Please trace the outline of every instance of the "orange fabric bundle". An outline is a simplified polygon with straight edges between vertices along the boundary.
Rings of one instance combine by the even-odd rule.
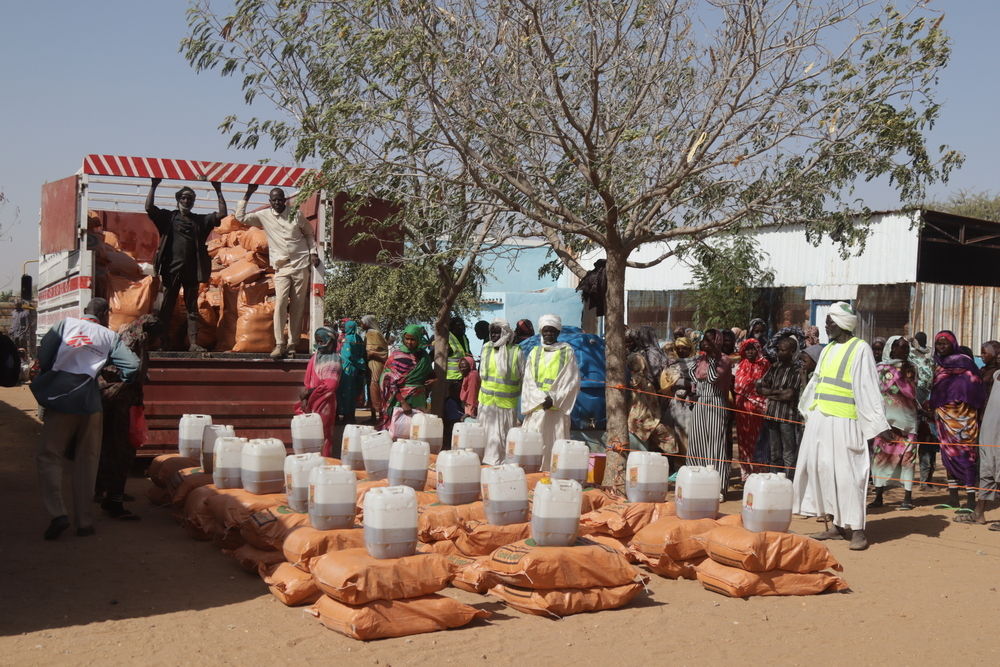
[[[423,542],[431,542],[456,539],[462,532],[461,522],[472,520],[486,521],[483,501],[478,501],[462,505],[431,504],[418,507],[418,539]]]
[[[309,563],[311,559],[316,558],[330,552],[348,549],[364,548],[364,531],[360,528],[320,531],[308,526],[301,526],[289,532],[282,545],[282,551],[286,560],[297,567],[309,572]]]
[[[253,494],[243,489],[218,489],[216,494],[207,500],[207,508],[221,528],[225,530],[238,530],[239,526],[248,519],[251,514],[266,508],[288,503],[286,494],[273,494],[261,495]]]
[[[118,235],[114,232],[105,230],[103,233],[103,239],[106,244],[112,248],[116,250],[121,250],[121,246],[120,241]]]
[[[235,247],[223,246],[218,248],[214,258],[224,267],[228,267],[242,260],[246,259],[248,254],[246,250],[241,247]]]
[[[281,563],[275,566],[262,568],[261,575],[264,583],[268,585],[270,592],[286,606],[294,606],[316,602],[322,594],[311,575],[302,571],[287,563]]]
[[[376,600],[395,600],[415,597],[440,591],[448,585],[452,577],[452,570],[446,557],[439,554],[418,554],[401,558],[377,559],[369,555],[365,549],[349,549],[328,553],[310,562],[310,570],[319,587],[330,597],[348,604],[362,604]]]
[[[719,526],[734,526],[743,527],[742,517],[741,514],[733,514],[731,515],[725,515],[721,516],[716,520]]]
[[[264,550],[245,544],[235,549],[223,549],[223,553],[232,557],[236,560],[240,567],[249,572],[257,574],[264,570],[268,570],[279,564],[284,563],[284,559],[281,552],[272,550]]]
[[[236,327],[239,314],[238,302],[241,289],[237,286],[230,286],[222,284],[220,288],[222,299],[216,335],[215,351],[230,351],[235,343]]]
[[[842,566],[825,545],[811,538],[796,534],[775,532],[753,532],[740,527],[719,527],[706,534],[706,551],[711,559],[721,564],[753,572],[768,572],[774,570],[802,573],[831,569],[842,571]]]
[[[262,229],[254,227],[247,229],[240,239],[240,245],[250,253],[258,253],[264,255],[268,253],[269,246],[266,234]]]
[[[231,286],[254,280],[262,273],[263,269],[246,256],[235,260],[219,273],[221,282]]]
[[[298,512],[283,504],[266,508],[252,513],[239,527],[240,535],[246,543],[261,549],[281,550],[284,542],[290,532],[301,526],[309,526],[309,514]]]
[[[489,618],[490,612],[466,605],[448,597],[434,594],[406,600],[378,601],[359,606],[344,604],[326,596],[321,597],[315,605],[308,610],[328,628],[355,639],[368,640],[392,637],[399,637],[460,627],[478,618]]]
[[[461,556],[463,555],[453,541],[447,540],[432,542],[431,543],[418,542],[416,549],[416,553],[434,553],[449,556]]]
[[[364,495],[372,488],[388,486],[388,481],[384,479],[382,480],[358,482],[356,486],[356,506],[359,512],[363,509]]]
[[[585,535],[596,534],[602,534],[622,538],[632,537],[635,533],[662,516],[675,516],[675,509],[673,503],[635,503],[623,502],[608,505],[581,516],[580,521],[580,533]]]
[[[606,535],[592,534],[585,537],[590,541],[610,547],[622,554],[630,563],[636,563],[638,561],[634,553],[628,548],[628,540],[625,538],[618,538]]]
[[[710,559],[707,559],[697,567],[697,578],[705,589],[731,597],[811,595],[827,592],[839,592],[850,590],[847,582],[832,573],[824,572],[798,573],[779,571],[756,573],[723,565]]]
[[[109,328],[116,332],[129,324],[139,317],[151,312],[156,294],[156,286],[151,275],[134,282],[130,278],[111,275],[109,283]]]
[[[451,585],[464,591],[481,594],[485,593],[491,586],[491,576],[487,565],[488,557],[468,557],[460,555],[448,555],[448,561],[454,572]]]
[[[182,457],[178,454],[166,454],[155,457],[150,464],[147,470],[147,475],[155,485],[162,488],[166,488],[169,481],[178,470],[199,466],[201,461],[190,457]]]
[[[538,547],[532,539],[524,540],[502,547],[492,553],[487,566],[500,582],[524,588],[541,589],[610,587],[643,582],[647,579],[627,560],[621,552],[608,545],[601,544],[582,537],[571,547]]]
[[[623,501],[612,496],[600,489],[592,488],[584,491],[582,495],[581,510],[581,514],[589,513],[610,505]]]
[[[683,520],[675,516],[665,516],[651,523],[636,533],[630,543],[631,548],[649,557],[658,558],[664,554],[677,562],[706,556],[704,538],[707,533],[719,526],[714,519]]]
[[[479,520],[465,521],[453,541],[459,552],[468,556],[488,556],[497,549],[508,544],[529,538],[531,534],[531,522],[503,525],[495,525]]]
[[[238,221],[234,215],[228,215],[223,217],[215,231],[219,234],[227,234],[248,229],[248,226]]]
[[[635,583],[612,587],[598,587],[583,589],[558,589],[544,590],[526,589],[504,584],[499,584],[490,589],[489,593],[504,601],[508,605],[524,613],[558,618],[578,613],[620,608],[632,601],[644,588],[643,584]]]
[[[146,495],[150,503],[155,506],[166,506],[170,504],[170,496],[166,489],[153,484],[148,487]]]

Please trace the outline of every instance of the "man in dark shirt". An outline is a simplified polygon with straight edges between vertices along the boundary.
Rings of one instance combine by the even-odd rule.
[[[178,209],[170,211],[155,206],[155,191],[162,179],[153,178],[145,204],[145,210],[161,235],[154,262],[154,267],[161,280],[158,315],[162,327],[168,327],[179,291],[183,288],[185,305],[187,313],[187,329],[191,352],[206,352],[205,348],[196,344],[199,321],[197,303],[200,283],[208,282],[211,270],[211,260],[207,250],[206,241],[213,228],[217,227],[228,212],[219,182],[211,182],[218,198],[218,213],[198,214],[192,212],[196,197],[195,192],[186,185],[175,194]]]
[[[770,418],[765,421],[770,447],[770,463],[776,466],[785,466],[789,469],[783,470],[789,479],[793,478],[797,458],[799,443],[798,423],[801,419],[797,407],[801,385],[801,375],[794,361],[798,348],[798,343],[794,338],[787,336],[778,341],[776,348],[776,361],[758,383],[758,393],[767,399],[766,415]]]

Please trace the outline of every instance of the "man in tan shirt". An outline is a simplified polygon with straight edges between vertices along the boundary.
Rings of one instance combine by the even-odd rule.
[[[243,198],[237,205],[235,218],[244,224],[262,228],[267,236],[269,247],[269,262],[275,270],[276,301],[274,315],[274,333],[276,345],[270,356],[276,359],[284,357],[290,350],[292,353],[301,333],[302,322],[309,296],[310,264],[320,267],[312,226],[299,211],[292,221],[284,192],[279,188],[273,188],[269,194],[270,208],[252,213],[246,213],[247,203],[258,186],[250,183]],[[287,321],[289,337],[284,336]]]

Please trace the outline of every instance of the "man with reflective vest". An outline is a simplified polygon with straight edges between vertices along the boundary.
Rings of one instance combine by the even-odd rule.
[[[446,374],[446,380],[461,382],[463,377],[459,367],[459,362],[464,358],[470,355],[470,346],[466,333],[466,326],[463,320],[457,316],[451,318],[449,325],[449,343]]]
[[[52,520],[43,538],[54,541],[70,524],[62,490],[64,458],[72,461],[73,514],[78,536],[94,535],[92,503],[100,457],[103,429],[102,399],[96,377],[107,363],[114,363],[126,383],[137,381],[140,360],[107,325],[110,310],[107,300],[95,297],[87,306],[82,318],[67,318],[50,328],[41,341],[38,355],[41,372],[30,387],[43,412],[41,435],[36,458],[43,503]]]
[[[513,332],[507,320],[493,320],[488,329],[488,339],[483,348],[480,364],[480,380],[478,421],[482,424],[486,432],[486,446],[483,463],[487,465],[497,465],[503,462],[505,455],[505,442],[508,431],[517,424],[518,405],[521,394],[525,358],[519,346],[512,343]]]
[[[544,447],[542,469],[546,471],[550,469],[552,447],[556,440],[570,438],[570,416],[580,389],[580,374],[574,351],[568,343],[556,341],[563,326],[559,317],[551,314],[542,316],[539,320],[541,343],[529,352],[526,362],[521,395],[521,409],[525,416],[523,425],[525,429],[541,433]]]
[[[885,417],[873,354],[869,345],[852,334],[859,319],[852,307],[843,301],[831,305],[826,321],[826,329],[830,342],[822,351],[817,368],[800,398],[799,409],[806,419],[793,482],[793,512],[808,516],[833,516],[833,526],[813,537],[820,540],[849,539],[851,550],[866,550],[868,543],[864,532],[866,517],[866,492],[870,469],[868,442],[877,436],[891,440],[895,437]]]

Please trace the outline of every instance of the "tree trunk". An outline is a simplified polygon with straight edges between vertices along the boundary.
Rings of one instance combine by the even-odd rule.
[[[431,396],[431,408],[434,414],[444,419],[444,405],[448,392],[446,376],[451,309],[458,292],[448,285],[442,284],[441,291],[442,302],[437,312],[434,324],[434,336],[433,345],[436,380],[432,387]]]
[[[606,247],[606,254],[606,310],[605,321],[607,444],[609,448],[616,447],[627,448],[629,444],[627,421],[627,403],[625,391],[614,387],[626,385],[625,304],[625,273],[627,254],[622,248]],[[613,486],[618,491],[624,492],[624,477],[625,457],[618,452],[608,449],[603,486]]]

